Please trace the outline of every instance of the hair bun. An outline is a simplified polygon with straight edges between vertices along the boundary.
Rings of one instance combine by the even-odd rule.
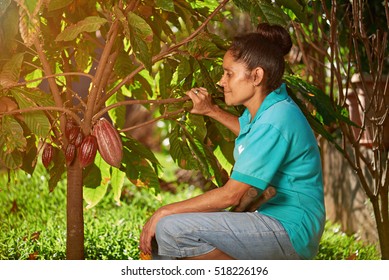
[[[290,35],[286,30],[286,29],[279,25],[273,24],[275,25],[271,25],[268,23],[260,23],[257,27],[257,33],[259,34],[268,40],[273,44],[278,47],[283,55],[283,56],[287,55],[290,51],[292,47],[292,41]]]

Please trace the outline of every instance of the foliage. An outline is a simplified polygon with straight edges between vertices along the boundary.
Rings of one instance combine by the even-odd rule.
[[[13,42],[2,46],[5,51],[0,54],[0,98],[15,105],[17,110],[2,109],[0,141],[5,148],[0,151],[2,165],[12,169],[20,168],[32,175],[42,142],[53,143],[60,154],[67,146],[64,128],[68,122],[73,121],[81,125],[84,134],[89,134],[95,120],[107,113],[116,126],[124,132],[129,129],[124,127],[127,106],[139,102],[150,110],[150,104],[154,104],[155,116],[160,116],[171,121],[171,146],[172,156],[181,167],[188,169],[201,169],[206,177],[213,178],[218,185],[222,184],[216,158],[212,151],[226,141],[211,139],[212,146],[206,144],[207,130],[193,127],[207,120],[196,117],[180,118],[184,113],[183,107],[185,91],[194,86],[207,86],[211,92],[220,97],[215,85],[222,72],[220,59],[227,43],[200,25],[204,20],[222,20],[222,16],[216,13],[210,18],[211,11],[219,6],[209,0],[200,4],[195,1],[140,1],[126,4],[116,1],[58,1],[29,1],[17,0],[7,1],[2,11],[1,30],[2,42]],[[98,156],[94,166],[83,173],[102,180],[86,180],[84,197],[93,207],[104,195],[107,177],[119,182],[124,175],[140,184],[158,189],[158,165],[150,151],[123,132],[123,139],[125,143],[123,165],[117,170],[107,166]],[[55,161],[49,169],[53,189],[67,168],[63,159]],[[20,28],[6,33],[6,26],[18,26],[18,19]],[[21,16],[8,19],[8,15],[16,13]],[[227,130],[220,130],[220,134],[229,136]],[[80,80],[84,85],[81,91],[76,85],[80,85]],[[114,189],[117,194],[121,189]]]
[[[65,195],[66,179],[62,179],[54,192],[49,192],[48,185],[48,175],[39,163],[33,177],[21,172],[17,177],[17,184],[8,185],[9,189],[2,188],[0,192],[0,217],[2,224],[0,235],[0,260],[6,260],[43,259],[48,260],[65,259],[66,237]],[[153,193],[146,189],[134,186],[130,181],[126,181],[119,205],[113,201],[113,193],[109,192],[98,205],[85,211],[85,258],[92,260],[112,260],[139,259],[139,251],[138,246],[140,230],[146,219],[155,210],[164,204],[192,197],[201,193],[200,189],[184,184],[179,186],[176,194],[169,192]],[[375,259],[380,258],[372,245],[367,245],[357,240],[352,236],[347,236],[339,230],[339,226],[327,223],[317,258],[325,260],[344,259],[351,257],[355,259]],[[166,181],[174,180],[174,174],[175,166],[164,171],[164,177]],[[6,177],[3,173],[0,179],[0,186],[7,186]],[[164,163],[167,157],[158,157]]]
[[[351,235],[351,236],[346,234],[340,230],[340,225],[331,223],[332,222],[327,221],[325,228],[319,247],[319,251],[315,259],[326,260],[340,260],[344,259],[357,260],[376,260],[380,259],[380,254],[374,244],[366,244],[362,241],[358,240],[357,236]]]

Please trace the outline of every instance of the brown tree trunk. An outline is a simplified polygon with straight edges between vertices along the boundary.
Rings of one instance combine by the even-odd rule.
[[[382,260],[389,260],[389,225],[387,224],[383,224],[383,230],[379,231],[378,232],[380,241],[381,257]]]
[[[381,204],[377,196],[373,199],[371,199],[372,205],[373,206],[374,216],[376,221],[377,231],[379,239],[379,243],[381,252],[381,259],[384,260],[389,260],[389,223],[388,214],[387,203],[381,203],[383,204],[383,208],[381,208]],[[387,202],[388,196],[384,194],[381,198],[381,201],[385,199],[386,199]]]
[[[74,164],[68,167],[67,174],[67,231],[66,254],[66,258],[69,260],[80,260],[84,259],[84,231],[83,208],[82,168],[80,167],[77,158]]]

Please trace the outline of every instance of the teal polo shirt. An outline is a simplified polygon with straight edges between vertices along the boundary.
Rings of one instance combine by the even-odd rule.
[[[323,231],[325,220],[325,212],[321,163],[318,145],[310,125],[300,109],[288,95],[284,83],[280,88],[270,93],[263,102],[252,120],[247,108],[239,119],[240,125],[240,133],[236,139],[234,152],[235,162],[231,176],[232,179],[251,185],[263,191],[269,184],[277,189],[277,195],[258,209],[260,213],[275,218],[282,224],[289,235],[291,242],[299,256],[304,259],[312,259],[317,253],[320,240]]]

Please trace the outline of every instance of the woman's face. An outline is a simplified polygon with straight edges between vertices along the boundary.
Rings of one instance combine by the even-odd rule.
[[[230,51],[227,51],[225,55],[224,54],[223,65],[224,73],[219,83],[224,89],[225,101],[227,105],[244,105],[248,103],[253,97],[255,93],[255,87],[251,78],[250,72],[246,68],[244,63],[235,61]]]

